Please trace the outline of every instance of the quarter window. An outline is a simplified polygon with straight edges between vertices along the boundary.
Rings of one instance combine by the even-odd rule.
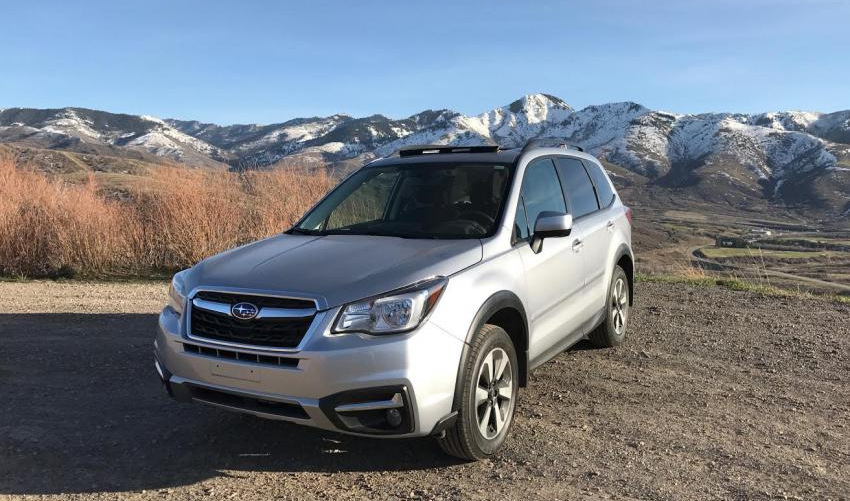
[[[546,211],[552,211],[562,213],[567,212],[564,198],[554,166],[550,159],[543,159],[532,162],[526,169],[521,192],[524,203],[528,227],[532,229],[540,213]]]
[[[513,231],[512,244],[515,244],[520,241],[527,240],[529,237],[529,231],[525,208],[525,207],[521,196],[517,205]]]
[[[577,218],[595,211],[599,209],[599,207],[593,185],[590,178],[579,160],[572,158],[558,157],[556,160],[560,177],[564,190],[570,201],[573,216]]]

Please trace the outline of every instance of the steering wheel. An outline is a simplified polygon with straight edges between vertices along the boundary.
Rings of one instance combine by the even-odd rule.
[[[473,220],[456,220],[452,221],[446,222],[437,226],[436,230],[453,234],[470,235],[483,235],[487,232],[487,228],[481,225],[477,222]]]
[[[482,211],[478,210],[467,210],[462,212],[458,215],[456,219],[461,220],[471,220],[479,224],[485,228],[491,227],[496,220],[486,213]]]

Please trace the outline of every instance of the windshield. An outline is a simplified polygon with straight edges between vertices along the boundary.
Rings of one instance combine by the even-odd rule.
[[[512,167],[504,164],[415,164],[365,168],[352,175],[311,211],[289,232],[314,235],[345,234],[377,235],[410,238],[481,238],[495,233],[509,185]]]

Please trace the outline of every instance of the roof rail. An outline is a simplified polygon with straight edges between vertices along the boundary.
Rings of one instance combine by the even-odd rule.
[[[416,145],[399,148],[396,153],[401,157],[405,157],[423,155],[451,153],[490,153],[499,151],[499,145],[493,145],[459,146],[457,145]]]
[[[553,138],[537,138],[533,139],[530,139],[521,150],[520,154],[524,153],[530,149],[544,147],[557,147],[576,150],[580,152],[584,152],[583,148],[579,146],[570,144],[561,139]]]

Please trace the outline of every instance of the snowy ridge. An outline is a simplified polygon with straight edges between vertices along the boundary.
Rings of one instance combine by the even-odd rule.
[[[475,115],[465,115],[449,110],[427,110],[400,120],[378,115],[358,118],[343,114],[322,117],[300,118],[276,124],[220,125],[141,116],[124,115],[77,108],[46,110],[13,108],[0,110],[0,142],[25,141],[56,149],[80,148],[84,145],[101,145],[145,152],[158,157],[199,165],[228,164],[234,167],[264,167],[286,160],[286,165],[331,163],[344,161],[363,162],[414,144],[497,144],[505,148],[519,147],[534,137],[556,137],[581,146],[596,156],[666,186],[689,185],[706,180],[725,182],[751,192],[762,191],[786,198],[809,182],[850,184],[847,178],[850,167],[850,110],[827,113],[800,111],[782,111],[754,114],[714,113],[692,115],[653,110],[632,102],[607,103],[575,110],[560,98],[545,94],[529,94],[509,104]]]
[[[72,144],[76,143],[116,147],[138,150],[175,161],[185,161],[223,158],[220,149],[173,127],[162,120],[154,117],[115,114],[79,108],[66,108],[55,110],[36,110],[11,108],[0,111],[0,142],[4,139],[4,132],[19,138],[22,134],[31,140],[47,142],[48,146],[58,141],[62,144]]]

